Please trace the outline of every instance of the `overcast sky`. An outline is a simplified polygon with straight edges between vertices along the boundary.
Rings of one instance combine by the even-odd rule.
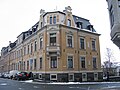
[[[106,48],[110,48],[113,52],[114,58],[115,56],[116,61],[119,61],[119,57],[120,53],[119,48],[113,44],[110,37],[110,33],[109,18],[107,7],[107,3],[106,0],[0,0],[0,39],[0,48],[8,46],[9,42],[10,41],[14,42],[17,38],[17,37],[21,32],[26,31],[31,28],[31,26],[35,24],[39,19],[40,13],[40,9],[44,9],[46,12],[55,11],[53,10],[63,11],[66,6],[71,6],[73,14],[90,20],[91,23],[99,34],[101,34],[100,39],[101,56],[101,60],[102,62],[105,61]]]

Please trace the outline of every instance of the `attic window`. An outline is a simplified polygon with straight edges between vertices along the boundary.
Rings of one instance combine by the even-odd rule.
[[[82,29],[82,22],[77,22],[76,25],[78,28]]]
[[[93,25],[88,25],[87,28],[88,30],[93,31]]]

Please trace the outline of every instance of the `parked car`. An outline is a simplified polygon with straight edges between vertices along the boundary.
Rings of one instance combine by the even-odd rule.
[[[9,77],[10,79],[14,79],[16,74],[20,71],[17,70],[13,70],[9,72]]]
[[[25,72],[19,72],[15,75],[15,79],[18,80],[28,80],[29,78],[29,73]]]

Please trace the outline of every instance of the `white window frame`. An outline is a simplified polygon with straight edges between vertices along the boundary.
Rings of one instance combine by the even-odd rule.
[[[94,80],[97,81],[98,80],[98,73],[94,73]],[[97,77],[95,76],[96,74],[97,76]]]
[[[42,74],[39,74],[38,78],[41,79],[42,79]],[[41,76],[41,77],[40,78],[40,76]]]
[[[42,49],[43,47],[43,37],[39,37],[39,48]],[[40,42],[42,38],[42,47],[40,43]]]
[[[51,57],[53,56],[50,56],[49,64],[49,68],[52,69],[57,69],[58,67],[58,57],[56,55],[57,59],[57,64],[56,62],[57,66],[56,64],[57,67],[55,68],[51,68]]]
[[[97,50],[96,43],[96,39],[92,39],[91,43],[91,47],[92,51],[96,51]],[[95,50],[92,46],[92,41],[95,41]]]
[[[80,39],[84,39],[84,49],[86,49],[86,39],[84,37],[80,37],[79,41]],[[80,49],[82,49],[81,46],[81,41],[80,44]]]
[[[57,80],[57,75],[57,74],[50,74],[50,80]],[[52,78],[53,75],[55,75],[56,77],[56,78]]]
[[[74,39],[73,35],[69,34],[67,34],[66,37],[66,44],[68,48],[74,48]],[[68,40],[68,36],[72,36],[72,47],[69,47]]]
[[[37,70],[37,58],[34,58],[33,61],[33,66],[34,68],[32,69]],[[36,61],[36,69],[35,66],[35,59]]]
[[[98,65],[97,67],[97,58],[98,57],[94,56],[92,58],[92,65],[93,69],[97,69]],[[96,68],[93,67],[93,58],[96,58]]]
[[[69,74],[68,80],[70,81],[74,81],[74,77],[74,74]],[[72,79],[70,79],[70,75],[72,75],[73,77]]]
[[[82,81],[87,81],[87,73],[82,73]],[[83,75],[85,75],[85,78],[83,78]]]
[[[71,24],[72,24],[70,19],[67,19],[67,26],[71,26]]]
[[[39,59],[39,69],[41,69],[43,68],[43,59],[42,55]],[[42,58],[42,63],[40,63],[40,59]],[[40,67],[41,67],[42,68],[40,68]]]
[[[74,67],[74,56],[72,55],[68,55],[67,58],[67,68],[69,69],[73,69]],[[73,57],[73,68],[69,68],[68,65],[68,57],[71,56]]]
[[[37,40],[34,41],[34,51],[37,51]],[[36,46],[36,47],[35,46]],[[36,48],[36,49],[35,49]]]
[[[57,32],[52,32],[52,33],[49,33],[49,44],[50,46],[56,46],[57,45]],[[56,43],[54,43],[55,45],[51,45],[50,38],[52,36],[50,34],[52,34],[55,33],[55,36],[54,37],[56,37]],[[52,37],[53,37],[53,36]]]
[[[80,68],[82,69],[86,69],[87,68],[87,64],[86,57],[85,55],[81,55],[80,58]],[[81,57],[85,57],[85,68],[82,68],[81,63],[82,65],[81,61]]]
[[[53,17],[51,15],[49,18],[49,24],[53,24]]]
[[[56,24],[57,20],[57,17],[55,16],[53,16],[53,24]]]

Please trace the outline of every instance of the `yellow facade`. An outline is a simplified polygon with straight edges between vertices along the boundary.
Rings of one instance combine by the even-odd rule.
[[[36,32],[35,32],[28,37],[26,35],[30,32],[26,32],[19,35],[18,38],[16,46],[10,50],[9,50],[7,62],[7,66],[9,66],[8,70],[4,68],[7,72],[8,71],[15,69],[21,71],[26,71],[30,72],[31,71],[41,79],[57,81],[93,81],[100,80],[102,79],[101,62],[100,53],[99,38],[100,34],[98,34],[95,32],[89,31],[82,29],[76,27],[76,23],[72,14],[71,9],[70,7],[67,7],[65,12],[57,12],[59,11],[53,12],[41,13],[40,19]],[[22,42],[21,40],[21,36],[23,39],[23,34],[25,34],[25,38]],[[89,80],[91,76],[93,80]],[[95,59],[93,63],[93,58]],[[95,77],[93,76],[98,75]],[[93,48],[94,50],[91,49]]]

